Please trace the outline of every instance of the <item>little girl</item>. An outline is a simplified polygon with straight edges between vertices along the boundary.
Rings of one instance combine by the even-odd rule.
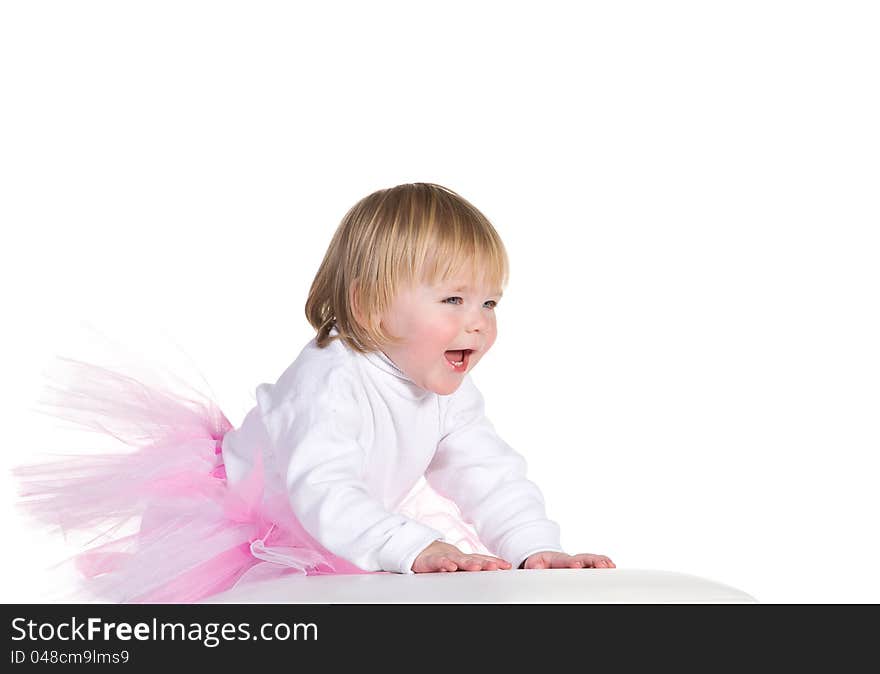
[[[553,568],[610,568],[615,566],[605,555],[563,553],[557,524],[546,517],[540,489],[525,477],[525,460],[495,433],[470,373],[497,339],[495,310],[507,282],[508,258],[497,232],[480,211],[453,191],[434,184],[415,183],[377,191],[351,207],[336,231],[309,292],[305,314],[317,333],[275,383],[256,387],[256,404],[236,430],[210,399],[197,400],[95,365],[64,360],[69,382],[54,405],[68,411],[66,418],[117,437],[136,449],[125,453],[96,455],[17,469],[27,511],[68,531],[100,527],[104,540],[74,557],[90,593],[105,600],[136,602],[194,602],[240,583],[292,574],[408,573]],[[134,519],[137,529],[124,536],[122,527]]]

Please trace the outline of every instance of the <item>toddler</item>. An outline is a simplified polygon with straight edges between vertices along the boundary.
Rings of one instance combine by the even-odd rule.
[[[541,492],[526,476],[524,459],[500,438],[485,415],[483,399],[469,375],[497,339],[495,310],[507,281],[507,254],[495,229],[473,205],[449,189],[425,182],[376,191],[352,206],[337,229],[311,286],[305,310],[317,333],[275,383],[256,387],[256,405],[235,430],[211,400],[199,401],[91,365],[69,361],[73,377],[58,406],[83,410],[82,399],[92,400],[89,417],[77,419],[134,445],[136,451],[18,469],[27,510],[66,529],[101,526],[110,539],[77,555],[76,561],[92,592],[120,601],[196,601],[245,581],[297,574],[394,572],[411,573],[554,568],[613,568],[608,556],[564,553],[557,524],[546,517]],[[134,534],[113,536],[122,523],[133,517],[140,521]],[[432,514],[446,506],[447,515]]]

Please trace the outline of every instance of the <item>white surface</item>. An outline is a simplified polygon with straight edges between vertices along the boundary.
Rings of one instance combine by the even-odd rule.
[[[735,588],[695,576],[666,571],[623,569],[554,569],[550,570],[519,570],[405,575],[385,573],[379,574],[332,576],[296,576],[249,584],[218,595],[205,603],[564,603],[753,603],[755,598]]]
[[[151,337],[167,334],[191,355],[235,424],[253,404],[254,381],[268,381],[311,335],[301,307],[336,225],[353,202],[372,190],[411,180],[434,180],[461,193],[493,221],[511,256],[511,282],[498,309],[499,339],[473,374],[500,435],[526,457],[568,551],[607,554],[622,568],[669,569],[726,581],[768,602],[880,602],[880,489],[880,313],[877,309],[880,284],[880,124],[880,3],[778,0],[495,3],[449,0],[438,13],[433,4],[408,2],[230,3],[157,0],[150,2],[0,2],[0,219],[4,232],[0,269],[7,329],[0,336],[3,533],[14,553],[3,556],[0,599],[33,602],[46,594],[47,564],[72,549],[17,517],[7,468],[41,450],[69,447],[72,439],[29,411],[53,355],[100,359],[79,323],[88,322],[176,372],[184,359]]]

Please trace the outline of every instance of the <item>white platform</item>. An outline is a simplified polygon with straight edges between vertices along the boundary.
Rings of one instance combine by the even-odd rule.
[[[248,584],[214,596],[205,603],[305,603],[309,604],[360,603],[756,603],[754,598],[735,588],[694,576],[674,572],[626,569],[555,569],[551,570],[515,570],[402,575],[389,573],[358,575],[323,576],[294,576]]]

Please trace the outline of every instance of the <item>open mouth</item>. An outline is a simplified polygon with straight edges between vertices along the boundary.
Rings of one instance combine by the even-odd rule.
[[[469,357],[473,350],[471,349],[463,349],[459,350],[449,350],[444,353],[445,357],[455,371],[463,371],[467,368]]]

